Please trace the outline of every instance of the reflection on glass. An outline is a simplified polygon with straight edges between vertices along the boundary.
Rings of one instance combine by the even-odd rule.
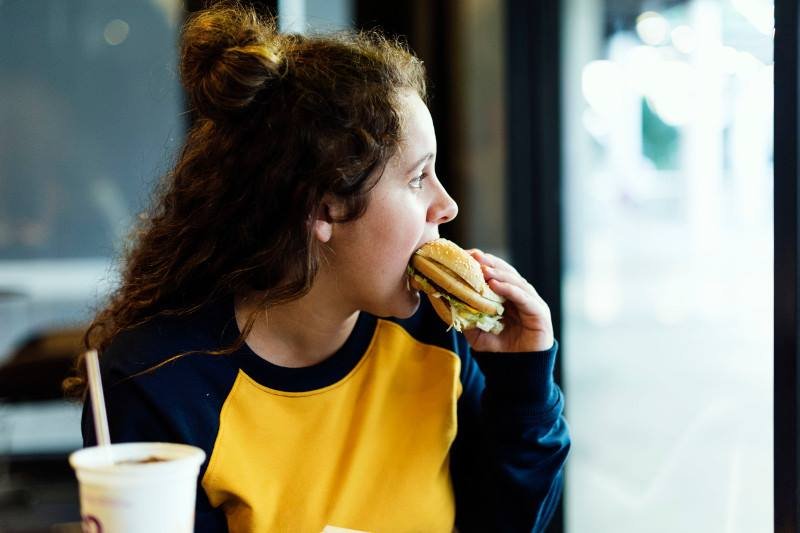
[[[24,338],[50,328],[86,320],[93,303],[104,294],[115,277],[110,271],[111,258],[117,254],[136,214],[143,208],[152,185],[168,167],[174,151],[180,144],[184,132],[183,101],[175,68],[177,29],[183,14],[179,0],[128,2],[120,0],[41,0],[0,2],[0,140],[0,325],[0,365]],[[26,302],[26,314],[10,314],[5,294]]]
[[[180,16],[178,1],[132,2],[97,0],[69,1],[47,0],[34,2],[0,2],[0,47],[4,50],[0,67],[0,261],[111,256],[128,228],[133,216],[142,206],[154,179],[166,168],[173,149],[178,146],[183,129],[182,100],[174,66],[176,25]]]
[[[570,532],[754,532],[772,529],[772,18],[771,0],[697,0],[651,4],[571,0],[565,30],[565,187],[567,254],[565,277],[565,379],[574,444],[568,475],[567,526]]]

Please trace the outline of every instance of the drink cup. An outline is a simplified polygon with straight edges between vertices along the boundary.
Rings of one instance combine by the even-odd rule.
[[[69,460],[78,477],[83,533],[89,533],[177,533],[191,533],[193,529],[197,480],[200,466],[205,458],[205,453],[199,448],[185,444],[142,442],[134,443],[114,444],[110,446],[111,465],[104,447],[85,448],[71,454]]]

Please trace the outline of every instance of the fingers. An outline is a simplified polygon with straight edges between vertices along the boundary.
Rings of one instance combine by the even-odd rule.
[[[523,289],[531,295],[535,295],[537,294],[533,286],[526,280],[515,270],[510,270],[503,268],[492,267],[484,265],[482,268],[486,281],[496,280],[502,282],[513,284]]]
[[[494,279],[504,282],[511,283],[523,289],[531,295],[538,297],[538,294],[533,286],[524,278],[519,273],[515,268],[505,261],[491,254],[485,253],[478,249],[473,249],[468,251],[478,260],[481,265],[484,276],[487,282]]]
[[[475,331],[465,331],[464,334],[473,349],[480,351],[497,352],[541,351],[552,346],[553,342],[552,318],[549,307],[533,287],[515,268],[505,261],[491,254],[486,253],[478,249],[468,251],[479,263],[485,279],[490,288],[498,295],[504,297],[511,307],[506,307],[505,322],[506,327],[498,336]]]
[[[470,255],[477,260],[480,264],[490,266],[495,266],[496,264],[495,259],[497,259],[496,257],[486,253],[479,249],[476,248],[474,249],[467,250]]]
[[[482,265],[518,272],[514,267],[504,260],[491,254],[486,253],[479,249],[472,249],[467,251]]]
[[[495,279],[491,279],[488,283],[490,288],[497,294],[505,298],[510,301],[514,302],[521,311],[529,313],[535,313],[539,311],[538,306],[540,298],[535,294],[526,289],[514,283],[502,281]]]
[[[501,283],[509,284],[518,287],[522,292],[518,295],[523,296],[531,297],[544,303],[537,291],[512,265],[500,258],[491,254],[486,253],[479,249],[475,248],[467,251],[480,263],[485,278],[487,282],[494,291],[495,287],[491,282],[495,280]],[[518,301],[513,294],[510,297],[495,290],[501,296],[508,297],[513,301]]]

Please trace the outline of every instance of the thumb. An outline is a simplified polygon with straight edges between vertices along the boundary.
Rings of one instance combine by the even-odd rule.
[[[475,329],[471,329],[463,331],[463,335],[470,345],[474,347],[476,343],[481,336],[482,331],[476,328]]]
[[[498,351],[500,346],[497,336],[483,331],[477,328],[466,330],[462,333],[474,351]]]

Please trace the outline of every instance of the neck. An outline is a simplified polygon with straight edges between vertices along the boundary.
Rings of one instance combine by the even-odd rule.
[[[337,291],[327,291],[324,285],[315,283],[310,292],[294,301],[266,308],[260,307],[251,294],[238,297],[235,304],[235,316],[241,332],[254,312],[255,322],[245,341],[255,354],[276,365],[294,368],[312,366],[330,357],[344,344],[356,324],[359,312],[342,305],[343,295]]]

